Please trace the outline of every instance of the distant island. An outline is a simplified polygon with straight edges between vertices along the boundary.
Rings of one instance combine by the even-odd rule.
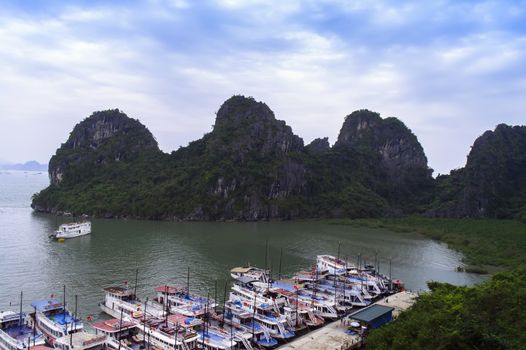
[[[277,120],[269,106],[250,97],[232,96],[219,108],[213,130],[197,140],[168,154],[160,150],[154,137],[144,125],[116,109],[96,112],[76,125],[65,143],[61,145],[49,163],[50,186],[34,196],[32,206],[37,211],[56,213],[64,211],[103,217],[120,217],[165,220],[259,220],[274,219],[362,217],[394,217],[413,214],[431,217],[481,217],[526,219],[526,127],[501,124],[493,131],[487,131],[474,142],[465,167],[434,179],[423,149],[416,136],[397,118],[383,118],[377,113],[365,109],[353,112],[345,118],[337,140],[331,148],[327,138],[319,138],[306,145],[284,121]]]
[[[8,170],[29,171],[47,171],[48,169],[48,165],[46,164],[42,164],[36,161],[32,160],[24,163],[0,163],[0,170]]]

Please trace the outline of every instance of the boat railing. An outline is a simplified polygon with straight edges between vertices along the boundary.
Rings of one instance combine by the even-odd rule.
[[[0,337],[1,337],[10,345],[14,348],[16,348],[18,347],[18,343],[17,340],[13,339],[9,334],[0,329]]]

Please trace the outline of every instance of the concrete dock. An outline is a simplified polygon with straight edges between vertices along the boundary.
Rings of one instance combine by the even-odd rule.
[[[361,342],[360,336],[346,334],[347,327],[341,320],[337,320],[328,324],[321,328],[308,333],[292,341],[277,348],[280,350],[340,350],[357,348]],[[394,308],[393,313],[393,317],[395,318],[402,312],[408,309],[415,302],[417,294],[405,291],[391,295],[374,303],[377,304],[389,306]]]

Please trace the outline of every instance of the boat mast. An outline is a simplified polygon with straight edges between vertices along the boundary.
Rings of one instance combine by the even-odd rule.
[[[188,265],[187,272],[187,296],[189,296],[189,292],[190,280],[190,268]]]
[[[346,308],[345,293],[346,289],[346,285],[348,272],[347,267],[348,269],[347,262],[348,257],[346,255],[345,260],[345,270],[343,282],[343,294],[344,308]]]
[[[337,306],[337,280],[338,276],[335,270],[334,283],[334,295],[335,309]],[[338,245],[337,256],[336,264],[338,264],[340,263],[339,259],[340,255],[341,241],[338,241]]]
[[[33,344],[35,347],[36,343],[36,306],[34,306],[34,310],[33,327]]]
[[[136,270],[135,279],[134,294],[134,298],[136,298],[137,291],[138,277],[138,267]]]
[[[146,348],[146,316],[148,300],[148,296],[146,299],[144,312],[143,317],[143,347]],[[148,348],[147,350],[149,350]],[[149,346],[148,347],[149,349]]]
[[[165,283],[165,298],[164,303],[165,321],[165,326],[169,325],[168,324],[167,320],[168,318],[169,303],[168,302],[168,287]]]
[[[281,280],[281,274],[282,262],[283,248],[281,248],[280,251],[279,267],[278,272],[278,280]]]
[[[272,278],[272,261],[270,261],[270,266],[269,275],[267,281],[267,293],[269,293],[270,286]]]
[[[214,313],[217,313],[217,281],[218,283],[217,279],[215,279],[214,288]]]
[[[298,326],[299,308],[299,288],[298,281],[296,281],[295,289],[296,295],[296,327]]]
[[[23,295],[23,291],[21,291],[20,294],[20,306],[19,323],[19,334],[22,334],[22,313]]]
[[[265,251],[265,259],[264,274],[266,279],[268,279],[267,271],[268,259],[268,239],[266,240]]]
[[[121,348],[121,344],[122,326],[123,313],[123,309],[121,306],[120,320],[119,325],[119,329],[118,342],[119,340],[118,350],[122,349]]]
[[[392,291],[392,266],[391,259],[389,259],[389,282],[390,287],[389,288],[391,293]]]
[[[207,295],[207,301],[205,305],[205,324],[207,332],[208,335],[209,324],[210,326],[209,315],[209,311],[210,307],[209,303],[210,297],[210,293],[208,290]]]
[[[75,309],[72,324],[70,332],[70,349],[73,348],[72,340],[73,336],[73,333],[76,326],[77,310],[78,303],[77,302],[77,295],[75,295]],[[121,311],[122,313],[122,310]]]
[[[255,328],[255,322],[256,304],[256,300],[257,294],[255,294],[254,297],[253,310],[252,327],[252,339],[254,339],[254,335],[255,331],[254,326]]]
[[[229,281],[225,280],[224,292],[223,305],[223,310],[222,321],[224,325],[225,319],[226,308],[226,304],[227,286],[228,282]],[[233,324],[233,318],[232,320],[232,326]]]
[[[66,287],[64,284],[63,289],[63,316],[65,322],[66,308]],[[67,323],[66,324],[67,326]]]

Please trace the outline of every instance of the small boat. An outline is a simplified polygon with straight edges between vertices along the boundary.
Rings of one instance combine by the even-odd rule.
[[[45,340],[41,332],[31,327],[26,321],[26,313],[17,313],[10,311],[0,311],[0,349],[5,350],[18,350],[30,348],[40,345],[44,345]]]
[[[48,236],[52,239],[56,239],[56,240],[73,238],[83,236],[91,233],[91,222],[88,221],[84,222],[80,222],[68,223],[60,225],[58,229]]]

